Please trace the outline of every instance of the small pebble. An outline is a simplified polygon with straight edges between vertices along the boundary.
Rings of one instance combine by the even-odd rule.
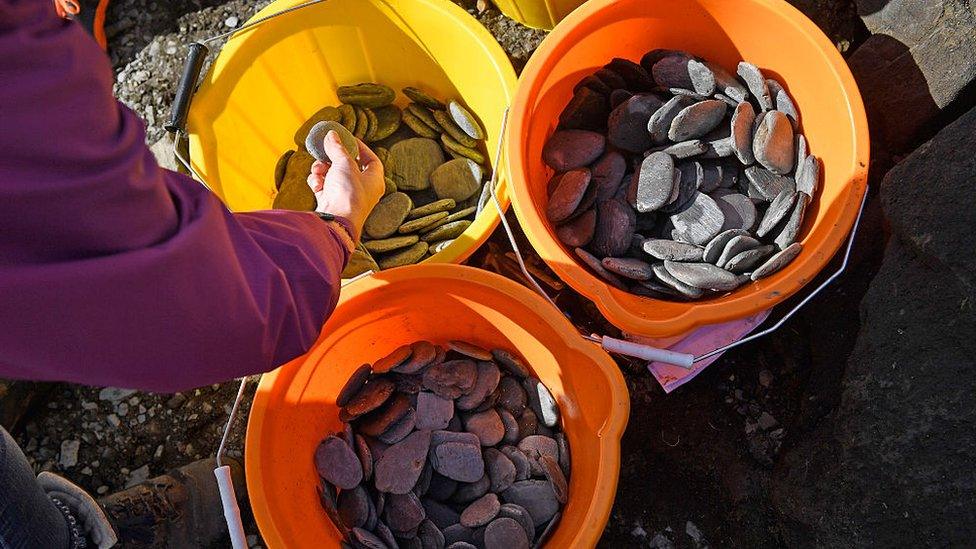
[[[527,537],[524,528],[515,520],[511,518],[498,518],[489,524],[484,535],[484,545],[485,549],[530,549],[530,541]]]
[[[808,155],[801,164],[798,164],[796,180],[796,190],[810,196],[814,196],[819,189],[820,179],[820,162],[818,158],[812,155]]]
[[[797,242],[774,255],[752,273],[751,280],[756,281],[769,276],[780,270],[798,256],[802,249],[802,245]]]
[[[474,528],[485,525],[492,521],[498,514],[501,505],[497,495],[494,493],[488,493],[472,503],[461,512],[460,523],[464,526]]]
[[[427,455],[431,441],[431,432],[423,430],[414,432],[401,441],[389,447],[375,465],[375,488],[381,492],[396,494],[406,494],[414,487],[422,472],[427,459]]]
[[[545,480],[524,480],[515,482],[511,488],[502,493],[502,498],[505,503],[514,503],[524,508],[530,514],[536,527],[542,526],[558,512],[559,503],[552,488],[551,483]]]
[[[338,437],[330,436],[317,446],[314,458],[317,471],[320,476],[340,489],[347,490],[354,488],[363,480],[363,470],[362,465],[356,453],[344,440]]]
[[[770,111],[773,107],[772,99],[765,79],[759,68],[752,64],[743,61],[738,64],[737,73],[746,84],[749,90],[759,103],[760,107],[763,112]]]
[[[796,241],[803,223],[805,211],[810,199],[805,193],[798,193],[797,199],[789,216],[781,224],[781,228],[773,240],[776,245],[782,250],[787,248]]]
[[[656,152],[645,158],[642,162],[637,182],[636,210],[643,213],[654,211],[665,205],[670,199],[674,185],[676,173],[673,158],[665,152]]]
[[[434,451],[435,458],[434,467],[436,471],[447,477],[460,482],[474,482],[485,476],[484,463],[480,447],[475,445],[457,442],[446,442],[437,446]]]
[[[595,132],[580,130],[561,130],[555,132],[548,140],[543,149],[543,159],[547,165],[558,172],[562,172],[585,167],[597,160],[604,153],[606,146],[606,140],[604,136]]]
[[[683,109],[673,120],[667,136],[671,141],[678,142],[685,141],[703,136],[718,126],[722,121],[728,107],[724,102],[717,100],[704,100],[691,105]]]
[[[799,193],[785,188],[772,202],[766,211],[755,233],[760,237],[764,237],[772,231],[794,208]]]
[[[691,286],[705,290],[726,291],[733,289],[739,285],[735,275],[716,266],[706,263],[685,263],[665,261],[664,266],[667,271],[678,280]]]
[[[755,132],[753,139],[753,153],[757,161],[773,173],[779,175],[784,175],[793,171],[796,162],[794,144],[794,137],[792,125],[786,115],[778,111],[770,111],[762,119]]]

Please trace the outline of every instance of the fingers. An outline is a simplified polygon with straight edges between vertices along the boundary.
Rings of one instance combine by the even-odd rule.
[[[326,153],[332,162],[332,167],[342,170],[347,170],[351,171],[354,165],[354,161],[350,156],[348,152],[342,144],[338,134],[334,131],[330,130],[326,135],[324,145]]]
[[[311,167],[311,173],[316,175],[325,176],[329,168],[329,164],[321,161],[315,161]]]
[[[359,150],[359,159],[364,171],[368,170],[372,166],[380,164],[380,160],[372,150],[361,140],[357,139]]]
[[[324,186],[325,179],[323,175],[318,175],[314,173],[310,173],[307,179],[307,183],[314,193],[318,193],[323,190]]]

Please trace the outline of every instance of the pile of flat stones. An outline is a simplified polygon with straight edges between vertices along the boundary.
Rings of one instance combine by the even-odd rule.
[[[818,191],[821,168],[819,159],[808,153],[806,140],[799,130],[799,111],[782,84],[748,62],[739,62],[735,76],[715,64],[681,51],[659,49],[650,51],[637,63],[619,57],[579,82],[542,154],[544,162],[556,172],[548,183],[547,216],[561,242],[574,250],[579,259],[614,287],[640,295],[669,300],[695,300],[729,292],[749,282],[768,277],[792,261],[802,251],[798,239],[806,209]]]
[[[322,507],[352,547],[367,548],[525,549],[541,546],[557,524],[569,495],[570,455],[555,399],[519,356],[502,349],[487,350],[463,341],[451,341],[447,349],[424,340],[400,348],[371,365],[362,365],[345,384],[337,399],[345,431],[329,436],[318,445],[313,461],[323,482],[319,491]]]
[[[353,135],[369,145],[384,165],[386,177],[386,193],[365,222],[362,244],[354,253],[342,276],[348,278],[371,270],[376,271],[419,262],[443,250],[468,228],[489,197],[484,182],[490,174],[485,149],[485,131],[478,119],[458,101],[443,102],[411,86],[401,91],[411,101],[402,109],[395,104],[396,92],[388,86],[374,83],[362,83],[338,88],[339,107],[327,106],[317,112],[296,131],[294,138],[298,150],[288,150],[278,161],[275,172],[276,193],[274,208],[307,211],[315,210],[317,200],[305,181],[314,160],[328,161],[321,144],[329,129],[344,130],[343,141],[352,143],[350,152],[355,156],[359,153]]]

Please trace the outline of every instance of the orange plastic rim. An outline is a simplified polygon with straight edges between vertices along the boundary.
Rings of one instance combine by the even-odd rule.
[[[308,354],[263,377],[251,409],[246,438],[246,477],[253,512],[268,548],[339,547],[340,534],[321,509],[316,492],[319,480],[312,459],[316,445],[326,434],[340,430],[335,397],[352,371],[363,363],[375,361],[402,344],[424,339],[443,344],[452,339],[463,339],[487,348],[499,347],[519,351],[558,400],[572,454],[570,499],[548,547],[590,547],[596,545],[612,509],[620,466],[620,441],[629,413],[629,395],[618,366],[600,348],[584,340],[566,318],[525,287],[491,272],[456,265],[426,264],[385,271],[346,286],[337,307],[323,329],[323,335]]]
[[[540,46],[524,69],[511,111],[506,148],[515,212],[532,245],[561,279],[594,302],[609,321],[626,332],[652,337],[679,336],[697,327],[741,318],[775,306],[802,288],[825,266],[847,238],[866,188],[869,147],[868,127],[860,94],[845,61],[816,25],[787,3],[779,0],[694,0],[658,2],[643,0],[590,0],[563,20]],[[554,131],[559,114],[571,97],[574,84],[616,56],[636,60],[653,48],[683,49],[718,63],[734,74],[736,65],[742,58],[758,65],[767,75],[784,83],[800,110],[802,128],[811,152],[823,160],[821,192],[808,210],[802,233],[803,252],[788,266],[769,278],[745,286],[728,295],[691,303],[669,302],[636,296],[609,286],[577,261],[572,251],[560,243],[545,217],[546,187],[551,171],[541,162],[541,150],[547,137]]]

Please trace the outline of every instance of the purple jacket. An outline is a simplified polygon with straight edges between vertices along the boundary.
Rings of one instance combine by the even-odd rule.
[[[51,0],[0,0],[0,377],[110,385],[160,391],[180,390],[269,370],[307,351],[338,299],[340,273],[350,255],[339,234],[312,213],[277,211],[230,213],[220,200],[191,178],[159,168],[146,145],[142,121],[112,97],[112,73],[107,58],[78,25],[57,19]]]

